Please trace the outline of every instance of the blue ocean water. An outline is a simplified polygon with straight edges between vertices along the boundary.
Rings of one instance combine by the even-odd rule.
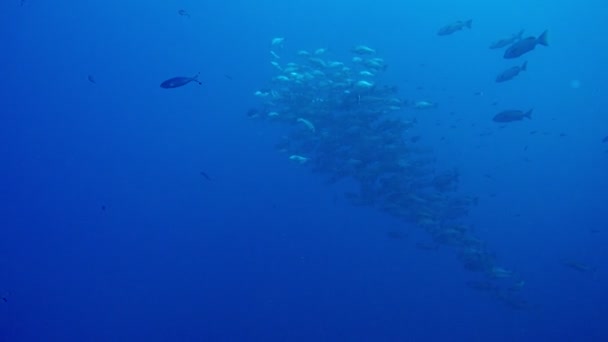
[[[601,1],[414,1],[328,1],[118,2],[13,0],[0,3],[1,76],[0,173],[0,341],[608,341],[607,253],[608,229],[608,142],[608,122],[603,104],[608,70],[603,24],[608,5]],[[435,245],[426,230],[370,205],[356,205],[343,194],[357,185],[351,181],[327,184],[328,173],[289,160],[276,146],[295,125],[246,116],[248,110],[265,106],[255,91],[278,88],[273,60],[283,66],[297,60],[296,51],[326,49],[321,58],[351,63],[353,45],[370,45],[388,66],[374,82],[399,87],[398,97],[408,102],[431,101],[438,107],[419,111],[408,105],[396,113],[404,120],[417,120],[408,133],[421,139],[414,145],[430,152],[434,170],[459,170],[458,194],[477,198],[463,221],[518,287],[512,296],[470,285],[487,283],[483,273],[465,268],[455,246]],[[549,47],[541,46],[513,61],[487,46],[522,29],[528,37],[549,30]],[[534,108],[532,119],[503,124],[491,121],[500,110]],[[173,76],[192,76],[199,71],[201,83],[163,90],[158,84]],[[528,69],[509,82],[495,83],[497,73],[528,60]],[[438,29],[455,21],[473,19],[472,28],[439,37]],[[270,44],[277,37],[285,38],[282,44]],[[293,101],[293,111],[304,104]]]

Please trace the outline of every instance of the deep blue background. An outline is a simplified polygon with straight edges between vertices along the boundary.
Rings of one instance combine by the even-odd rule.
[[[254,1],[104,2],[27,0],[21,8],[17,0],[0,2],[0,291],[8,302],[0,302],[0,341],[440,341],[608,340],[607,254],[608,230],[608,145],[600,142],[608,133],[605,99],[608,72],[605,21],[608,5],[602,1],[420,1],[416,3],[393,1]],[[273,148],[283,128],[247,119],[245,111],[258,103],[252,94],[274,76],[269,50],[272,37],[285,37],[281,63],[301,49],[327,48],[335,59],[348,59],[351,46],[364,43],[374,47],[390,66],[382,81],[400,86],[401,96],[413,100],[430,100],[439,103],[438,110],[403,114],[418,119],[422,143],[434,149],[438,168],[460,168],[463,192],[481,197],[469,218],[503,265],[527,280],[524,290],[533,307],[519,312],[464,285],[473,275],[463,270],[450,248],[428,253],[414,247],[426,235],[370,208],[354,208],[343,199],[340,187],[326,185],[322,177],[290,162]],[[550,48],[541,47],[516,61],[505,61],[487,45],[523,28],[531,35],[550,29]],[[490,120],[497,111],[509,108],[534,109],[533,119],[501,128]],[[200,73],[203,84],[166,91],[158,86],[167,77]],[[529,70],[507,84],[494,84],[496,73],[527,59]],[[440,38],[436,29],[454,20],[473,18],[473,29]],[[579,273],[560,264],[564,259],[581,261],[598,268],[594,274]],[[387,230],[411,231],[407,240],[388,239]],[[190,13],[190,19],[176,14],[181,7]],[[198,172],[210,174],[212,181],[205,180]],[[86,81],[93,74],[98,84]]]

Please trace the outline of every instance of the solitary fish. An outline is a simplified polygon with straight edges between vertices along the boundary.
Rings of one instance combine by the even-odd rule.
[[[503,58],[508,59],[516,58],[526,53],[533,50],[537,44],[548,46],[548,31],[546,30],[537,38],[532,36],[521,40],[515,43],[508,48],[505,52]]]
[[[515,66],[508,69],[503,72],[497,76],[496,81],[497,83],[504,82],[510,80],[516,76],[521,72],[526,71],[527,63],[528,62],[524,62],[521,66]]]
[[[514,34],[510,37],[509,38],[501,39],[492,43],[489,47],[491,49],[497,49],[505,47],[511,45],[516,42],[521,40],[524,32],[524,30],[522,30],[516,34]]]
[[[520,110],[506,110],[499,113],[494,116],[493,121],[498,122],[506,123],[507,122],[520,121],[524,119],[525,118],[531,119],[531,116],[533,109],[528,110],[530,111],[524,112]]]
[[[211,181],[212,180],[210,176],[205,172],[204,171],[200,171],[200,175],[206,179],[207,181]]]
[[[195,82],[199,84],[199,85],[203,85],[202,84],[198,79],[198,77],[200,73],[199,73],[192,77],[174,77],[164,81],[160,85],[161,88],[169,89],[170,88],[175,88],[183,86],[191,82]]]
[[[586,264],[577,261],[571,260],[562,260],[562,265],[571,269],[584,273],[594,273],[596,270],[596,268]]]
[[[177,11],[180,16],[188,17],[189,19],[190,15],[186,10],[182,9],[181,9]]]
[[[93,75],[88,75],[87,78],[89,82],[95,84],[97,83]]]
[[[472,19],[465,21],[457,21],[453,23],[447,25],[443,27],[438,31],[437,35],[442,36],[449,35],[461,30],[465,28],[465,27],[471,29]]]
[[[608,142],[608,136],[604,137],[605,138],[601,141],[604,143]]]

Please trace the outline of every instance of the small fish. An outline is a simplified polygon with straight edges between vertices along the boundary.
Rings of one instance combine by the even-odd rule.
[[[97,84],[97,83],[93,75],[89,75],[88,74],[87,79],[90,83]]]
[[[232,76],[228,74],[224,74],[224,77],[229,80],[233,80],[233,77]]]
[[[524,112],[520,110],[506,110],[499,113],[494,116],[493,121],[498,122],[504,123],[523,120],[525,118],[531,119],[531,116],[533,109],[528,110],[530,111]]]
[[[596,268],[586,264],[573,260],[562,260],[562,265],[568,268],[584,273],[594,273],[596,270]]]
[[[435,108],[437,107],[437,104],[429,101],[425,101],[424,100],[420,101],[416,101],[413,105],[413,108],[421,110]]]
[[[200,173],[199,174],[204,177],[207,181],[212,181],[211,177],[205,172],[204,171],[200,171]]]
[[[26,0],[20,0],[20,6],[22,7],[26,4]]]
[[[3,296],[2,299],[6,304],[8,301],[7,297]]]
[[[608,136],[607,136],[603,138],[602,142],[604,143],[608,142]]]
[[[177,13],[181,16],[190,18],[190,14],[185,10],[183,9],[179,9]]]
[[[503,56],[506,59],[511,59],[519,57],[526,53],[531,51],[539,44],[544,46],[548,46],[548,31],[546,30],[538,37],[528,37],[517,42],[510,46],[505,52]]]
[[[510,37],[509,38],[501,39],[492,43],[489,47],[491,49],[497,49],[505,47],[511,45],[516,42],[521,40],[524,32],[524,30],[522,30],[516,34],[514,34]]]
[[[198,79],[198,77],[200,73],[199,73],[192,77],[175,77],[168,79],[164,81],[160,84],[160,87],[163,88],[167,89],[180,87],[185,85],[191,82],[195,82],[199,84],[199,85],[203,85],[202,84]]]
[[[259,110],[256,108],[250,108],[246,113],[247,117],[252,118],[258,117],[260,114]]]
[[[452,34],[465,28],[465,27],[471,29],[472,21],[472,19],[465,21],[457,21],[453,23],[447,25],[443,27],[438,31],[437,35],[442,36],[444,36]]]
[[[498,290],[498,286],[495,284],[488,281],[469,281],[465,283],[468,287],[474,290],[484,292],[493,292]]]
[[[101,208],[102,211],[106,211],[106,206],[104,205],[102,205]]]
[[[407,237],[408,236],[400,232],[394,231],[390,231],[388,232],[387,233],[387,237],[388,237],[392,239],[402,239]]]
[[[418,242],[415,244],[416,248],[417,248],[421,250],[428,250],[426,251],[437,250],[439,247],[439,245],[435,243],[419,242]]]
[[[516,76],[521,72],[527,70],[527,62],[525,62],[520,66],[515,66],[508,69],[503,72],[497,76],[496,81],[498,83],[504,82],[512,79]]]

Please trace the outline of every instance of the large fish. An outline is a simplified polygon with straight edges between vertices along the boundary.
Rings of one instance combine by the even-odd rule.
[[[515,66],[508,69],[499,74],[496,79],[496,82],[501,83],[499,82],[504,82],[510,80],[516,76],[521,72],[526,70],[527,66],[527,62],[525,62],[520,66]]]
[[[503,57],[506,59],[510,59],[519,57],[524,54],[532,50],[539,44],[544,46],[548,46],[548,31],[546,30],[538,37],[528,37],[517,42],[510,46],[505,52]]]
[[[192,77],[174,77],[166,80],[161,83],[159,87],[167,89],[171,88],[175,88],[183,86],[191,82],[195,82],[199,84],[199,85],[203,84],[198,80],[198,77],[200,73],[199,73]]]
[[[504,123],[523,120],[525,118],[531,119],[532,109],[528,110],[530,111],[524,112],[520,110],[506,110],[499,113],[494,116],[493,121],[498,122]]]
[[[511,37],[507,38],[501,39],[492,43],[489,47],[491,49],[497,49],[505,47],[511,45],[516,42],[521,40],[524,32],[524,30],[522,30],[516,34],[513,34]]]
[[[471,29],[472,19],[465,21],[457,21],[453,23],[447,25],[443,27],[438,31],[437,35],[442,36],[449,35],[461,30],[465,28],[465,27]]]

